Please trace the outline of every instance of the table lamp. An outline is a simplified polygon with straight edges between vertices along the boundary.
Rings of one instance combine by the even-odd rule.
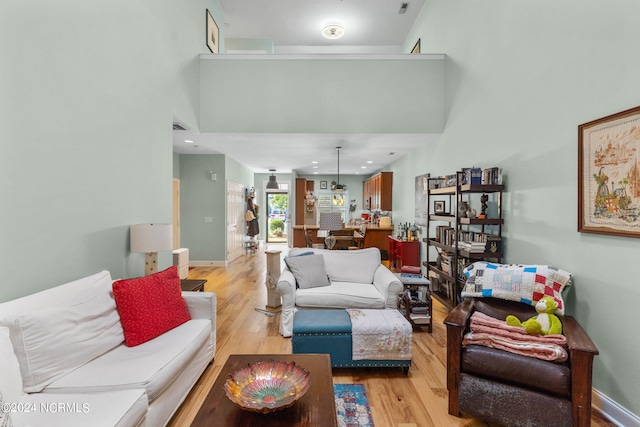
[[[319,230],[326,230],[330,232],[325,238],[325,245],[331,250],[336,242],[336,238],[330,234],[331,231],[340,230],[342,229],[342,220],[340,212],[321,212],[319,220]]]
[[[158,256],[158,252],[163,251],[168,251],[173,249],[172,235],[173,231],[172,224],[136,224],[130,226],[130,242],[131,252],[141,252],[145,253],[145,275],[149,275],[157,272]]]

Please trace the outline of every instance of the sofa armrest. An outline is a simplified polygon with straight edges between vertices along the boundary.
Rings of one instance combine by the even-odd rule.
[[[459,304],[448,314],[443,323],[447,326],[453,327],[460,328],[464,329],[468,323],[470,317],[473,312],[473,300],[465,299]]]
[[[592,353],[595,355],[600,354],[597,348],[580,324],[571,316],[564,316],[562,319],[564,333],[567,339],[567,346],[570,351],[578,351],[588,353]]]
[[[443,322],[446,326],[447,330],[447,388],[449,393],[448,412],[450,415],[459,416],[460,410],[458,400],[458,387],[461,369],[461,354],[463,334],[465,329],[474,310],[474,305],[472,300],[465,299],[450,312]]]
[[[191,318],[196,319],[212,319],[215,323],[216,311],[216,294],[211,292],[181,292],[184,299]]]
[[[296,282],[294,277],[290,270],[284,269],[281,273],[277,283],[277,293],[282,297],[283,301],[282,300],[283,305],[295,305],[295,298]]]
[[[385,298],[385,308],[390,309],[395,309],[398,307],[399,295],[403,292],[404,287],[395,274],[392,273],[388,268],[381,264],[376,270],[374,274],[373,284],[380,293]]]
[[[211,334],[209,340],[209,347],[211,350],[211,360],[214,357],[216,348],[216,319],[217,301],[216,294],[211,292],[188,292],[181,292],[184,299],[189,313],[192,319],[210,319],[211,323]]]
[[[291,271],[285,268],[280,275],[277,285],[276,291],[281,296],[282,312],[281,310],[279,331],[283,337],[292,337],[293,321],[295,309],[296,281]]]

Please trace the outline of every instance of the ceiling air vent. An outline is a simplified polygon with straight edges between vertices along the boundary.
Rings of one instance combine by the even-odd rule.
[[[188,129],[179,123],[175,122],[173,124],[173,130],[179,130],[184,131]]]

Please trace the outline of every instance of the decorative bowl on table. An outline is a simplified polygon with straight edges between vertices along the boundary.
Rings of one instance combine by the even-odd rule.
[[[239,405],[242,409],[262,413],[269,413],[290,407],[307,392],[311,384],[309,372],[293,362],[284,362],[271,360],[250,364],[230,375],[224,386],[225,393],[230,400]]]

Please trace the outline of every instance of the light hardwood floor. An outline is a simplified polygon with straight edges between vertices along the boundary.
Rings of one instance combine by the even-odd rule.
[[[170,427],[189,426],[226,360],[230,354],[248,354],[291,353],[291,340],[280,336],[278,331],[279,315],[270,317],[256,311],[255,308],[266,309],[266,262],[265,247],[261,245],[257,253],[244,255],[226,267],[197,267],[190,271],[189,278],[207,279],[204,291],[215,292],[217,296],[217,348],[213,363],[207,368],[169,424]],[[415,330],[413,337],[413,362],[408,375],[404,375],[401,368],[385,368],[333,369],[333,383],[365,383],[369,398],[372,414],[376,427],[408,427],[487,426],[482,422],[468,418],[457,418],[447,414],[446,363],[446,331],[442,322],[447,313],[443,306],[434,301],[434,320],[432,333]],[[593,411],[592,426],[614,426]],[[282,250],[282,258],[287,253],[287,247],[280,245],[269,245],[267,249]]]

